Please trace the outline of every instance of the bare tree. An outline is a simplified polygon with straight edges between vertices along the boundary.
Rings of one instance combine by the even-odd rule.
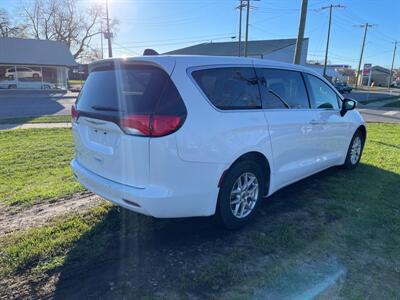
[[[12,21],[8,13],[5,9],[0,9],[0,37],[16,37],[21,35],[25,27],[21,26],[16,26]]]
[[[101,19],[104,15],[102,6],[98,4],[92,4],[89,8],[85,9],[77,5],[78,0],[35,0],[22,3],[22,10],[25,21],[28,26],[27,29],[30,35],[37,39],[44,39],[64,42],[70,49],[75,59],[87,57],[94,50],[89,46],[93,37],[100,34],[100,23]]]

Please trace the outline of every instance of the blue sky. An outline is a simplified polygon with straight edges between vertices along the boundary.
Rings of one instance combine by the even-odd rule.
[[[238,36],[239,13],[235,8],[240,0],[109,0],[110,17],[116,17],[120,23],[118,33],[113,45],[115,55],[137,55],[142,53],[144,48],[152,48],[160,52],[176,49],[198,43],[210,41],[217,42],[231,40],[232,36]],[[391,63],[394,41],[400,39],[400,0],[342,0],[338,1],[322,0],[309,0],[309,7],[308,11],[305,36],[310,38],[308,54],[308,59],[323,60],[324,55],[328,22],[328,10],[320,10],[321,7],[331,4],[342,4],[346,8],[334,9],[333,14],[329,60],[333,63],[343,63],[357,66],[362,40],[363,28],[353,26],[367,22],[378,25],[369,29],[363,62],[389,67]],[[261,0],[253,2],[250,18],[249,39],[269,39],[296,38],[301,0]],[[11,12],[19,0],[0,0],[0,4]],[[80,0],[82,7],[86,6],[92,2],[105,2],[105,0]],[[400,63],[400,52],[394,65],[398,67]],[[100,37],[92,43],[100,46]]]

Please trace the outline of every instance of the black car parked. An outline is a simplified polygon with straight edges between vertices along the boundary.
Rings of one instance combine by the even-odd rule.
[[[352,91],[352,87],[348,86],[347,83],[343,82],[338,82],[334,83],[334,85],[338,92],[343,93],[343,94],[347,92],[348,93],[350,93]]]

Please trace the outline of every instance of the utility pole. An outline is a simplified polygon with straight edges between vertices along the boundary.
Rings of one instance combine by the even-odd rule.
[[[100,31],[101,37],[101,58],[104,59],[104,54],[103,39],[103,23],[101,19],[100,24],[100,29],[101,33]]]
[[[239,9],[239,31],[238,48],[238,55],[240,58],[241,54],[241,42],[242,32],[241,34],[242,28],[242,14],[243,4],[243,0],[240,0]]]
[[[344,6],[340,5],[341,4],[335,5],[330,4],[329,6],[323,7],[322,6],[321,10],[329,9],[329,20],[328,27],[327,40],[326,47],[324,65],[323,74],[324,78],[326,75],[327,63],[328,57],[328,53],[330,38],[331,25],[332,13],[332,9],[335,8],[344,8]]]
[[[298,34],[296,44],[294,59],[294,64],[300,64],[301,58],[302,47],[303,43],[305,26],[307,13],[308,0],[302,0],[301,11],[299,26]]]
[[[356,80],[355,85],[355,89],[357,89],[358,85],[359,78],[361,66],[363,55],[365,44],[368,28],[374,26],[374,25],[366,23],[362,25],[358,25],[359,27],[363,27],[365,28],[364,33],[362,45],[360,57],[358,66]]]
[[[245,42],[244,56],[247,57],[248,49],[248,34],[249,20],[250,4],[250,0],[247,0],[247,8],[246,25]]]
[[[397,47],[397,43],[399,42],[395,41],[394,44],[395,44],[394,48],[392,61],[391,68],[390,72],[388,85],[388,89],[390,89],[390,87],[392,79],[392,75],[394,64],[396,52]]]
[[[107,31],[108,49],[108,55],[111,59],[112,56],[112,52],[111,37],[109,17],[108,4],[108,0],[106,0],[106,9],[107,27]]]

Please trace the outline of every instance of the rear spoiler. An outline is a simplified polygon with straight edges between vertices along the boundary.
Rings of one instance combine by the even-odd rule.
[[[161,55],[146,55],[148,56],[143,56],[128,58],[109,58],[101,60],[96,61],[89,64],[88,68],[89,74],[96,69],[112,69],[121,64],[132,65],[146,65],[161,68],[165,71],[170,75],[171,75],[175,67],[176,62],[175,59],[167,58]]]
[[[152,49],[145,49],[143,53],[143,56],[147,56],[158,55],[160,54],[156,51]]]

